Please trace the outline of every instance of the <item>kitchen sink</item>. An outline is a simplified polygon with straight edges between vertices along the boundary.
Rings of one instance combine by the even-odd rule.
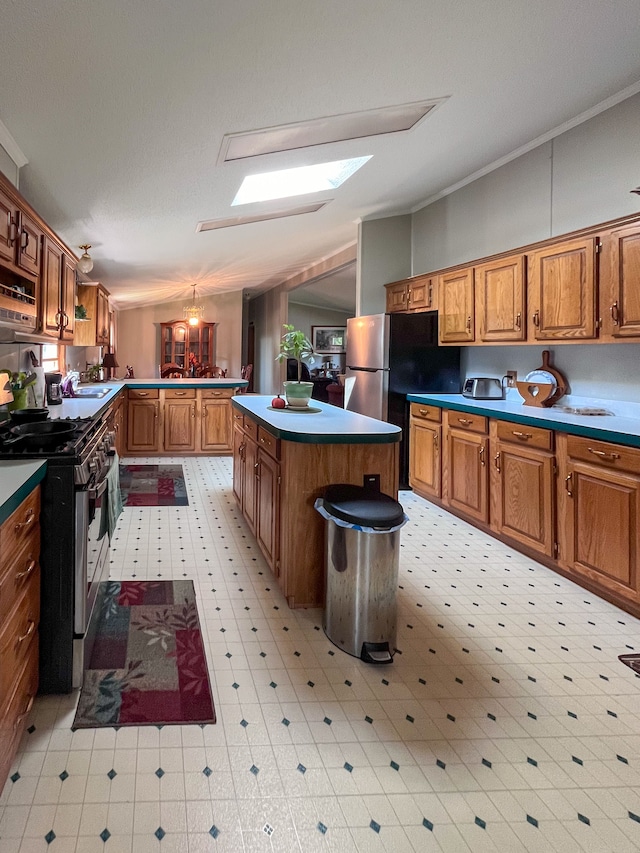
[[[80,398],[102,398],[112,389],[108,387],[77,387],[74,392],[74,396]]]

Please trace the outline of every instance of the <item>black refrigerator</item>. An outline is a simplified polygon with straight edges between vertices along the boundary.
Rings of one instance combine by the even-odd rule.
[[[348,410],[389,422],[401,427],[403,431],[400,447],[400,488],[408,488],[409,438],[409,405],[405,395],[412,393],[460,393],[460,347],[438,347],[438,316],[436,311],[411,314],[381,314],[356,317],[347,320],[345,406]]]

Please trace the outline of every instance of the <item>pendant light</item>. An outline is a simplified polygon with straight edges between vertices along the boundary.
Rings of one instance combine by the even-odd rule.
[[[196,305],[196,284],[192,284],[193,290],[192,302],[184,307],[184,317],[186,318],[190,326],[197,326],[204,315],[204,304]]]
[[[84,250],[83,254],[78,261],[77,267],[80,272],[84,274],[88,274],[93,268],[94,264],[93,260],[88,253],[88,249],[92,248],[90,244],[85,244],[78,247]]]

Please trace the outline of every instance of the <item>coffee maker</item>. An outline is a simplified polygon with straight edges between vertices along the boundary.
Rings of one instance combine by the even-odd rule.
[[[62,403],[62,390],[61,388],[62,374],[57,372],[50,372],[45,373],[46,395],[46,399],[47,405],[56,405]]]

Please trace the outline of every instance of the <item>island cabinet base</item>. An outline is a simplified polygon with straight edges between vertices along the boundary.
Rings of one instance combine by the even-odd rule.
[[[325,521],[313,506],[328,485],[339,483],[363,485],[365,476],[375,475],[379,477],[381,491],[396,498],[399,479],[399,446],[398,442],[382,443],[348,443],[348,435],[335,443],[316,443],[277,438],[248,415],[236,410],[234,414],[234,495],[244,517],[291,608],[320,607],[324,605]]]
[[[291,608],[324,606],[325,521],[314,508],[315,500],[322,495],[326,486],[336,483],[348,483],[362,485],[365,475],[380,475],[380,491],[396,498],[399,479],[399,444],[306,444],[282,441],[280,501],[280,545],[279,578],[280,586]]]

